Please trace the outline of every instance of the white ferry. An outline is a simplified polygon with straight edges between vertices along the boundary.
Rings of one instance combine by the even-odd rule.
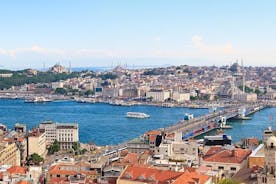
[[[131,118],[148,118],[151,116],[149,115],[144,113],[136,112],[127,112],[126,115],[126,117]]]
[[[31,99],[26,99],[25,102],[28,103],[38,103],[49,102],[53,101],[50,99],[46,99],[46,98],[42,96],[40,97],[35,97]]]

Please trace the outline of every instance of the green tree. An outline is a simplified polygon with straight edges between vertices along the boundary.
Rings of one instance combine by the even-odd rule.
[[[80,143],[78,142],[74,142],[72,146],[72,147],[74,151],[78,151],[80,147]]]
[[[232,179],[231,179],[226,178],[221,180],[217,183],[220,184],[239,184],[241,183]]]
[[[39,164],[45,160],[41,157],[41,156],[36,153],[33,153],[32,156],[31,154],[27,160],[28,165],[32,164],[32,163],[36,165],[41,165]]]
[[[63,94],[63,95],[67,94],[67,93],[66,89],[62,88],[56,88],[55,93],[58,94]]]
[[[193,101],[198,100],[200,98],[197,96],[190,96],[190,100]]]
[[[88,90],[83,94],[87,96],[94,95],[94,91],[92,90]]]
[[[53,144],[48,148],[48,153],[50,154],[54,154],[54,153],[59,151],[60,150],[60,146],[58,142],[57,141],[56,139]]]

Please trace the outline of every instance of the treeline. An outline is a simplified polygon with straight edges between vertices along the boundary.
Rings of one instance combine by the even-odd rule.
[[[69,78],[79,77],[79,73],[77,72],[73,72],[69,74],[65,73],[53,74],[55,73],[47,72],[38,72],[37,75],[31,75],[24,71],[24,70],[22,71],[9,71],[14,75],[11,77],[0,77],[0,89],[7,89],[11,87],[12,86],[19,86],[21,85],[35,83],[33,84],[39,83],[43,83],[56,82],[61,80],[65,80]]]

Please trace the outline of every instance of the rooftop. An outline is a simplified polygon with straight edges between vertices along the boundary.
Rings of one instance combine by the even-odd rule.
[[[213,146],[208,150],[203,159],[204,161],[213,162],[232,163],[240,163],[244,161],[251,153],[251,150],[246,149],[234,148],[232,149],[234,150],[224,149],[223,147],[219,146]]]

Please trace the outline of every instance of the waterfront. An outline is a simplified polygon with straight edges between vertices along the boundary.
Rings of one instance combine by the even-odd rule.
[[[155,129],[168,126],[175,123],[183,117],[184,113],[191,113],[197,116],[208,113],[208,109],[171,108],[167,108],[151,106],[133,106],[129,107],[121,106],[112,106],[112,105],[96,103],[97,104],[80,103],[69,101],[58,101],[47,103],[38,104],[30,103],[26,103],[22,100],[16,100],[0,99],[0,122],[4,123],[11,129],[16,122],[26,123],[28,129],[38,125],[41,121],[50,120],[60,122],[75,122],[79,123],[80,135],[80,142],[87,142],[92,141],[99,145],[116,144],[123,142],[136,137],[151,129]],[[244,137],[253,137],[261,138],[262,131],[270,125],[269,116],[271,114],[275,117],[276,108],[268,108],[252,115],[252,120],[242,121],[232,121],[228,123],[234,128],[230,130],[226,130],[226,133],[232,136],[234,143]],[[131,111],[143,112],[148,114],[152,117],[148,119],[130,119],[125,117],[126,112]]]
[[[22,100],[16,100],[0,99],[0,122],[4,123],[11,129],[16,122],[25,123],[28,129],[38,125],[42,121],[47,120],[51,120],[59,122],[75,122],[79,123],[79,134],[81,142],[88,142],[92,140],[98,145],[115,144],[121,143],[138,136],[151,129],[155,129],[167,126],[177,122],[184,116],[184,113],[192,113],[196,116],[208,113],[208,109],[169,108],[150,106],[116,106],[100,103],[93,104],[85,103],[79,103],[71,101],[58,101],[47,103],[26,103]],[[127,111],[143,112],[149,114],[151,117],[147,119],[131,119],[125,117]]]

